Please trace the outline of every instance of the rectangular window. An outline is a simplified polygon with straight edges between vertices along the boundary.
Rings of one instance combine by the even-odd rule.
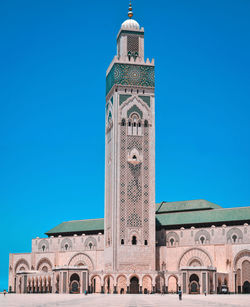
[[[138,55],[139,53],[139,37],[136,35],[128,35],[127,38],[127,51],[133,53],[137,52]]]

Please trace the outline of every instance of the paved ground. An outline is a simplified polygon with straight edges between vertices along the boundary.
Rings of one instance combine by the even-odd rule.
[[[219,307],[221,306],[234,307],[250,306],[250,295],[211,295],[207,296],[197,295],[184,295],[182,301],[179,301],[177,295],[139,295],[107,295],[95,294],[84,296],[85,295],[43,294],[20,294],[22,295],[14,294],[7,295],[4,297],[1,293],[0,298],[0,306],[13,307],[19,306],[28,307],[47,307],[62,306],[73,307],[73,306],[100,307],[174,307],[179,306],[184,307],[195,306],[204,307],[208,306],[210,307],[214,306]]]

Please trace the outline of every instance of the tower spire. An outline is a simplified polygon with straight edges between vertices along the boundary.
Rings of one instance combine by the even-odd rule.
[[[128,11],[129,9],[128,13],[128,17],[131,19],[133,16],[132,5],[130,0],[129,4],[129,8]]]

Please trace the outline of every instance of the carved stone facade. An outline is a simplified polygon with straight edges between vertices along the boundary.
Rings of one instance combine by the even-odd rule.
[[[144,31],[135,20],[129,19],[123,23],[117,38],[117,53],[107,70],[106,87],[105,163],[105,219],[64,222],[46,233],[49,237],[32,239],[32,253],[10,254],[9,263],[9,290],[18,293],[83,293],[87,291],[97,293],[150,293],[154,292],[175,293],[180,287],[184,293],[219,293],[225,291],[240,293],[250,293],[250,207],[230,209],[224,209],[217,205],[204,200],[200,200],[155,204],[155,128],[154,61],[144,60]]]

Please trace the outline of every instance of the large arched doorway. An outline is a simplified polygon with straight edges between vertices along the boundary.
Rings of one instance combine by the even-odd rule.
[[[250,293],[250,283],[247,281],[245,281],[243,285],[243,293]]]
[[[134,278],[133,276],[130,280],[130,293],[133,294],[138,294],[139,292],[139,282],[138,278],[134,276]]]
[[[191,294],[199,294],[200,292],[199,278],[196,274],[192,274],[189,279],[190,283],[189,285],[190,293]]]
[[[80,293],[80,279],[78,274],[75,273],[71,275],[70,280],[70,293]]]

